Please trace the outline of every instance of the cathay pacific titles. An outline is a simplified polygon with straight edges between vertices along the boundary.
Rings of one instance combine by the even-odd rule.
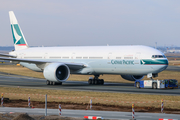
[[[121,64],[130,65],[134,65],[134,60],[111,60],[111,64]]]

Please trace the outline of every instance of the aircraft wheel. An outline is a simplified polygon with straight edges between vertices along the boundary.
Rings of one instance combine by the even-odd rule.
[[[90,86],[92,83],[92,79],[89,79],[88,82]]]
[[[101,85],[104,85],[104,81],[105,80],[101,79]]]
[[[95,84],[95,79],[93,79],[92,82],[92,84]]]
[[[138,81],[136,84],[137,89],[138,88],[140,88],[140,83]]]
[[[102,79],[100,79],[99,82],[100,85],[103,85],[104,84],[104,80]]]
[[[54,81],[52,85],[56,85],[56,81],[55,83]]]
[[[50,85],[50,81],[48,79],[46,82],[47,85]]]
[[[95,79],[94,82],[95,85],[98,85],[99,80]]]
[[[153,83],[153,89],[157,89],[157,83]]]
[[[50,81],[50,85],[53,85],[53,81]]]

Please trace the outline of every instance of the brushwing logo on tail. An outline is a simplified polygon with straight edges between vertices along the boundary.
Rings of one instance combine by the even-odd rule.
[[[21,45],[19,46],[23,45],[22,46],[26,45],[26,44],[23,38],[20,30],[18,25],[14,24],[12,26],[12,30],[14,41],[15,46],[16,45]]]
[[[15,42],[14,44],[18,44],[17,43],[22,37],[18,35],[14,27],[14,25],[11,26],[13,26],[13,30],[15,39],[14,43]]]

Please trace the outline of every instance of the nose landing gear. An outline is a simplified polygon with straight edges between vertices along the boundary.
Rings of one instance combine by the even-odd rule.
[[[103,85],[104,84],[104,80],[102,79],[98,79],[99,75],[95,75],[94,78],[90,77],[88,81],[89,84],[92,85],[90,84],[97,85]]]

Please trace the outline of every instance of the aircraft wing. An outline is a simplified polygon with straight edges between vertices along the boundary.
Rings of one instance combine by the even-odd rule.
[[[72,63],[68,62],[70,63],[66,62],[62,62],[50,61],[43,59],[45,60],[37,60],[27,59],[15,58],[1,57],[0,56],[0,60],[6,60],[16,62],[20,63],[18,62],[22,62],[31,63],[38,65],[37,66],[44,64],[43,66],[45,66],[45,64],[54,63],[62,63],[66,65],[71,69],[76,70],[81,69],[87,66],[81,63]],[[40,68],[43,69],[45,68]]]
[[[0,56],[9,57],[15,58],[17,57],[12,55],[0,53]]]

